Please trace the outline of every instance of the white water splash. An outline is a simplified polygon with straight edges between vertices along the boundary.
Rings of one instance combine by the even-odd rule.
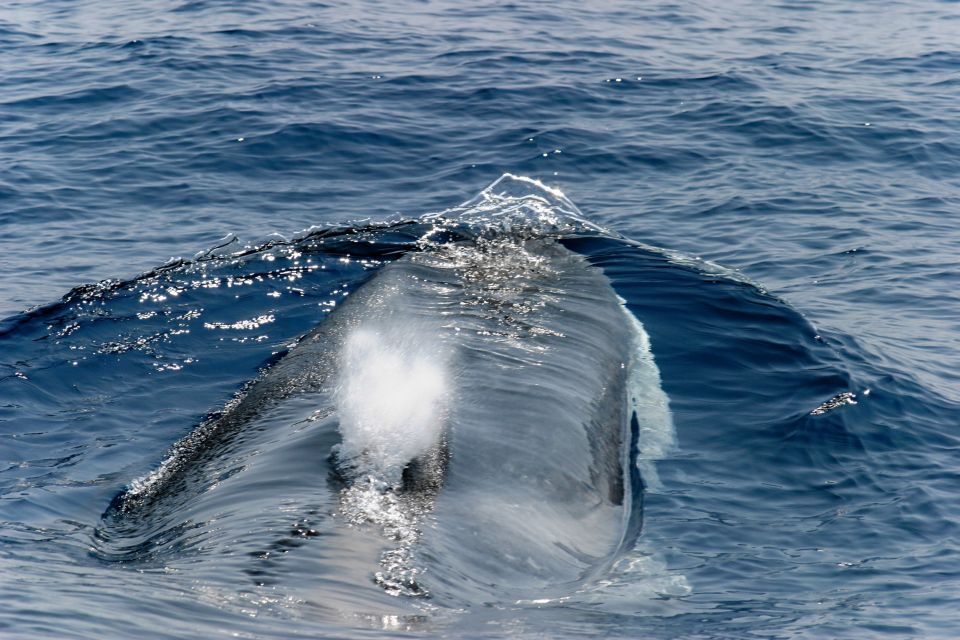
[[[420,537],[422,520],[432,507],[432,496],[415,492],[400,492],[404,468],[413,461],[435,456],[441,446],[452,401],[454,376],[451,366],[451,351],[438,324],[405,315],[389,295],[381,302],[393,309],[380,320],[361,321],[344,339],[340,355],[340,379],[335,396],[342,440],[336,451],[341,469],[352,476],[350,485],[341,491],[340,512],[353,527],[372,524],[380,528],[386,538],[398,545],[383,552],[374,580],[392,595],[423,596],[427,593],[416,581],[422,569],[415,564],[412,549]]]
[[[647,491],[661,491],[662,487],[654,462],[663,458],[675,445],[675,430],[669,406],[669,399],[662,387],[659,369],[656,364],[651,350],[649,337],[640,321],[627,309],[625,299],[620,299],[623,310],[633,331],[633,349],[628,380],[628,390],[631,407],[637,420],[639,429],[637,463]]]
[[[489,231],[513,234],[519,236],[528,234],[539,235],[575,232],[579,230],[587,230],[615,237],[620,235],[588,220],[560,189],[549,186],[533,178],[505,173],[476,196],[458,206],[442,211],[422,216],[421,221],[438,223],[438,231],[446,223],[467,224],[478,231]]]
[[[392,485],[400,484],[403,467],[440,444],[452,400],[452,378],[449,348],[442,339],[440,328],[410,319],[401,319],[395,316],[384,321],[362,323],[345,338],[341,355],[341,379],[336,395],[342,441],[338,453],[341,462],[360,474],[373,476]]]

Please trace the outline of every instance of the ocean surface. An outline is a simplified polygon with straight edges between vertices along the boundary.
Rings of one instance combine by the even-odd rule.
[[[0,5],[0,638],[584,637],[663,638],[952,638],[960,636],[960,51],[960,3],[946,0],[854,2],[315,2],[14,0]],[[507,591],[499,580],[522,566],[485,527],[456,531],[456,508],[411,506],[389,489],[356,512],[335,466],[339,430],[297,403],[228,432],[212,428],[295,351],[298,339],[335,316],[350,297],[425,251],[425,241],[445,219],[461,221],[447,245],[549,242],[548,258],[610,285],[647,341],[648,393],[668,398],[669,414],[626,451],[629,521],[617,552],[574,582]],[[535,338],[517,341],[514,322],[562,321],[567,291],[550,289],[506,290],[489,322],[510,325],[489,344],[534,354]],[[448,463],[463,514],[494,499],[509,503],[518,487],[485,479],[471,492],[455,430]],[[496,377],[462,365],[454,375],[477,415],[500,408]],[[567,405],[599,411],[558,376],[555,388],[538,382],[537,416]],[[471,263],[474,282],[501,284],[515,266],[500,258]],[[157,498],[142,511],[124,510],[125,500],[147,486]],[[402,551],[365,564],[354,557],[395,541]],[[532,528],[557,555],[564,527]],[[570,313],[570,335],[588,335],[591,319]],[[431,530],[463,544],[428,547]],[[171,486],[151,483],[172,467],[181,475]],[[527,295],[543,295],[541,306],[516,303]],[[544,450],[543,469],[563,467]]]

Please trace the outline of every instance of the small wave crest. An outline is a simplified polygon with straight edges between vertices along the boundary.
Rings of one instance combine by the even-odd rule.
[[[656,491],[662,488],[654,462],[665,457],[676,444],[675,430],[667,394],[663,391],[660,373],[651,350],[649,337],[643,325],[626,307],[626,301],[620,297],[627,320],[633,331],[631,366],[628,378],[629,398],[632,410],[638,426],[637,451],[637,465],[646,489]]]
[[[617,233],[589,221],[569,199],[558,189],[547,185],[533,178],[505,173],[473,198],[454,208],[422,216],[421,222],[437,221],[469,226],[478,232],[508,232],[515,235],[554,235],[563,233],[592,232],[619,238]]]

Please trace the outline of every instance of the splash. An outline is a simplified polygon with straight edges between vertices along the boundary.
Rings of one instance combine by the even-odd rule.
[[[370,476],[391,486],[400,486],[404,469],[411,463],[440,446],[451,404],[453,375],[451,371],[449,349],[443,340],[439,328],[417,320],[395,318],[385,322],[366,322],[353,329],[344,342],[341,353],[340,382],[335,396],[343,441],[336,453],[341,466],[356,476]]]
[[[519,239],[530,237],[553,236],[578,233],[592,233],[620,238],[619,234],[600,226],[584,217],[577,207],[559,189],[548,186],[536,179],[506,173],[469,200],[455,207],[442,211],[421,216],[419,222],[434,225],[420,240],[420,246],[436,246],[435,237],[444,238],[444,232],[454,227],[470,229],[475,238],[500,234],[507,234]]]
[[[342,440],[334,452],[341,472],[351,481],[340,493],[340,513],[352,526],[377,526],[396,546],[383,552],[374,579],[389,595],[419,597],[428,595],[417,579],[422,569],[416,565],[412,549],[420,538],[423,518],[432,511],[432,492],[442,481],[446,425],[451,407],[455,375],[452,370],[450,349],[443,339],[443,327],[396,313],[377,321],[360,322],[345,338],[340,353],[340,381],[335,396]],[[411,482],[422,491],[402,491]]]
[[[655,463],[666,456],[676,446],[676,436],[668,397],[663,390],[659,370],[651,350],[649,337],[643,325],[626,307],[627,301],[620,297],[623,311],[633,331],[631,362],[628,378],[629,398],[631,408],[639,429],[637,463],[647,491],[658,491],[662,489]]]

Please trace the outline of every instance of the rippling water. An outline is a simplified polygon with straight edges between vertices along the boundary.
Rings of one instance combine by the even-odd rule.
[[[954,637],[960,632],[958,421],[960,417],[960,235],[955,220],[960,204],[960,10],[955,2],[648,3],[343,3],[162,0],[138,3],[53,1],[6,3],[0,10],[0,311],[0,554],[0,635],[15,637],[264,637],[373,635],[707,637]],[[508,171],[559,187],[592,225],[548,232],[600,270],[646,330],[672,414],[677,443],[641,470],[643,523],[635,546],[610,568],[565,596],[497,601],[390,595],[365,571],[329,555],[353,540],[358,552],[380,545],[382,531],[342,525],[327,456],[337,431],[297,436],[265,455],[290,467],[221,479],[250,483],[250,503],[194,506],[140,539],[107,540],[110,503],[279,360],[289,347],[386,266],[418,247],[423,215],[465,202]],[[230,447],[210,468],[230,473]]]

